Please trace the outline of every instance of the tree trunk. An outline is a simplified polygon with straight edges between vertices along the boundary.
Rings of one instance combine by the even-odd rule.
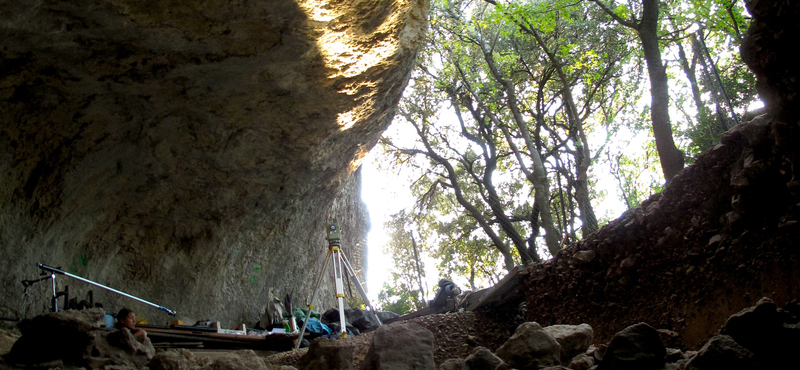
[[[542,224],[541,226],[545,229],[545,241],[548,249],[553,257],[560,249],[560,238],[553,221],[550,203],[550,186],[543,160],[534,143],[527,126],[527,122],[522,115],[517,102],[514,86],[510,81],[504,78],[499,72],[492,57],[488,52],[484,52],[484,56],[488,66],[493,76],[504,88],[507,94],[507,105],[512,113],[515,123],[522,135],[528,149],[528,153],[533,161],[533,170],[531,175],[528,179],[534,187],[534,205],[538,207]]]
[[[537,31],[533,28],[523,27],[524,30],[533,35],[538,44],[546,54],[557,74],[562,84],[562,97],[566,104],[567,116],[570,121],[572,127],[576,128],[580,141],[576,143],[578,154],[576,190],[576,197],[580,213],[580,219],[582,224],[581,228],[584,238],[598,229],[598,224],[590,200],[589,194],[588,169],[591,163],[591,155],[588,142],[584,129],[582,120],[575,105],[573,96],[569,87],[569,82],[560,63],[553,52],[551,52]]]
[[[506,270],[510,272],[516,265],[509,248],[492,228],[488,221],[483,216],[479,210],[465,198],[462,189],[458,182],[458,177],[454,168],[445,158],[435,152],[420,127],[412,121],[410,121],[415,127],[418,137],[422,140],[425,150],[406,150],[410,154],[421,154],[426,156],[444,167],[447,172],[447,178],[449,179],[457,200],[478,223],[490,239],[494,243],[495,247],[503,256]]]
[[[705,106],[702,100],[701,93],[697,79],[695,67],[690,65],[689,61],[682,45],[678,42],[679,57],[683,71],[690,83],[693,98],[699,115],[698,124],[707,122],[708,116],[708,110]],[[695,53],[695,58],[702,58],[702,56],[698,56]]]
[[[668,109],[669,105],[668,78],[661,58],[657,32],[658,26],[658,0],[642,0],[643,6],[642,20],[637,31],[639,37],[641,41],[650,81],[651,102],[650,106],[652,126],[663,174],[667,183],[683,169],[684,163],[683,153],[674,145]]]
[[[717,133],[714,137],[719,137],[723,133],[733,127],[725,109],[721,105],[723,104],[720,89],[718,82],[713,76],[713,67],[709,65],[713,62],[708,60],[705,53],[704,48],[699,39],[693,34],[691,38],[693,47],[693,51],[695,55],[699,55],[699,59],[703,68],[703,80],[708,89],[711,93],[714,102],[717,121]]]

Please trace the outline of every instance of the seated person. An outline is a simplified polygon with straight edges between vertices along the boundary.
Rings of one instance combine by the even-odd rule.
[[[135,327],[135,313],[131,310],[127,308],[123,308],[116,316],[117,322],[114,326],[118,329],[127,328],[138,342],[143,342],[146,337],[146,333],[143,329]]]

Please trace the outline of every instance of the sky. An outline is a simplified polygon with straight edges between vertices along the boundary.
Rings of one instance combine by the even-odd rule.
[[[385,282],[389,282],[392,258],[384,253],[384,246],[389,242],[388,233],[383,227],[391,215],[413,204],[415,200],[409,189],[410,180],[405,173],[397,173],[380,169],[378,165],[380,156],[377,146],[365,159],[362,166],[362,199],[366,203],[370,213],[371,227],[368,237],[368,262],[366,288],[371,302],[377,302],[377,297]],[[621,198],[616,181],[610,174],[608,165],[591,166],[591,175],[596,179],[595,190],[607,194],[601,199],[596,199],[593,203],[598,218],[615,219],[627,209]],[[609,146],[618,146],[609,150],[619,151],[622,146],[628,150],[641,148],[647,141],[652,140],[645,132],[636,135],[620,132]],[[410,147],[414,139],[414,133],[410,132],[399,123],[394,123],[385,134],[391,137],[397,145]],[[435,263],[426,262],[426,281],[429,287],[434,288],[439,278]],[[589,137],[590,142],[596,143],[604,141],[603,133],[596,133],[597,137]],[[753,109],[764,105],[757,100],[749,109]]]
[[[384,246],[389,242],[388,231],[384,230],[384,225],[389,219],[391,215],[414,204],[415,200],[409,189],[410,181],[406,173],[399,173],[380,169],[378,163],[380,159],[379,148],[375,147],[368,155],[362,165],[362,199],[367,205],[370,214],[371,228],[368,237],[368,261],[366,285],[368,296],[371,302],[377,302],[377,297],[385,282],[389,282],[392,263],[391,256],[384,254]],[[595,190],[605,190],[608,196],[594,204],[598,217],[616,218],[626,209],[619,197],[615,181],[611,176],[599,174]],[[411,128],[405,128],[397,121],[387,131],[385,135],[391,136],[394,142],[401,146],[410,145],[407,141],[414,142],[414,132],[403,132]],[[435,288],[439,278],[435,263],[428,258],[426,262],[425,280],[429,288]],[[632,142],[637,145],[648,138],[632,137],[618,142]],[[454,277],[455,282],[462,286],[466,285],[466,279],[459,283],[458,278]]]

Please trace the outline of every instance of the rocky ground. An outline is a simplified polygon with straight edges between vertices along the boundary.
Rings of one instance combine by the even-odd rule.
[[[315,339],[309,348],[263,357],[250,350],[218,352],[212,356],[183,349],[155,350],[148,339],[139,344],[127,329],[109,331],[103,329],[102,310],[68,311],[40,316],[20,323],[22,336],[17,338],[9,352],[0,359],[0,369],[87,369],[214,370],[218,369],[243,370],[347,370],[351,369],[500,370],[520,369],[575,370],[696,370],[782,368],[793,361],[794,351],[800,344],[800,301],[794,301],[782,308],[766,297],[755,305],[732,315],[712,338],[695,352],[672,347],[670,335],[645,323],[637,323],[617,332],[608,343],[597,343],[591,326],[586,324],[542,326],[535,322],[524,322],[510,335],[487,318],[473,312],[430,316],[386,325],[372,332],[339,340]]]

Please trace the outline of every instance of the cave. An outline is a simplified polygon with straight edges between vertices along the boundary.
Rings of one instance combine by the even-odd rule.
[[[360,196],[360,162],[390,122],[423,39],[427,20],[427,1],[141,1],[3,1],[1,7],[0,88],[0,229],[2,285],[0,317],[22,317],[43,311],[50,303],[48,281],[32,286],[29,298],[23,296],[22,280],[39,278],[39,262],[175,310],[182,320],[214,319],[229,327],[258,319],[270,297],[292,293],[299,301],[310,298],[313,279],[327,252],[326,223],[337,218],[344,232],[342,244],[358,273],[365,277],[368,215]],[[154,308],[95,287],[94,300],[113,310],[129,305],[152,322],[162,324],[174,319]],[[64,277],[58,277],[58,290],[69,284],[71,298],[85,299],[92,286]],[[323,284],[322,303],[333,302],[332,283]]]
[[[0,4],[4,22],[0,92],[0,226],[2,283],[0,316],[23,316],[20,280],[36,278],[40,261],[171,307],[187,318],[213,317],[230,325],[260,316],[268,297],[290,292],[299,297],[311,295],[310,274],[325,256],[325,224],[337,217],[344,228],[343,245],[350,250],[359,269],[365,269],[367,215],[359,196],[359,163],[389,124],[425,35],[427,1],[314,1],[230,2],[82,0],[68,3],[21,1]],[[748,1],[753,19],[741,55],[756,75],[766,114],[728,132],[719,144],[677,175],[663,191],[544,263],[525,267],[517,294],[491,309],[497,317],[459,323],[492,326],[481,344],[496,347],[520,321],[537,321],[543,325],[590,323],[602,343],[627,326],[642,320],[675,333],[676,347],[697,348],[716,333],[727,317],[767,296],[782,306],[799,297],[800,186],[798,160],[797,68],[791,53],[798,37],[798,6],[793,1]],[[434,330],[440,343],[449,342],[460,356],[470,351],[455,331]],[[109,306],[127,305],[129,301],[112,295],[97,297]],[[448,318],[428,320],[429,328],[442,328]],[[136,309],[159,321],[162,315],[144,307]],[[88,288],[75,285],[70,294],[83,297]],[[41,285],[40,298],[50,293]],[[50,303],[41,298],[39,310]]]

